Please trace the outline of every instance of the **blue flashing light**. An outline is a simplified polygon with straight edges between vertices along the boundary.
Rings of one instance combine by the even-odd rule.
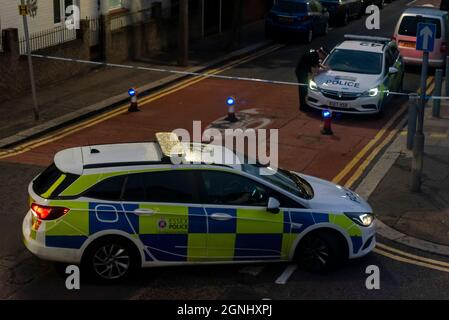
[[[227,105],[229,106],[233,106],[235,103],[235,98],[231,97],[228,97],[226,101]]]
[[[128,91],[129,96],[131,97],[135,96],[136,92],[134,88],[130,88]]]
[[[323,110],[322,115],[324,119],[328,119],[331,118],[332,114],[331,111],[327,110]]]

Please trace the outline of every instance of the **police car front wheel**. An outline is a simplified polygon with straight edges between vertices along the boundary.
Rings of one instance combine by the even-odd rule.
[[[337,236],[330,232],[321,231],[323,232],[314,232],[304,237],[300,242],[296,250],[295,258],[301,268],[307,271],[320,273],[330,271],[338,267],[344,259],[345,255],[345,249],[340,240]]]
[[[88,275],[90,279],[103,282],[113,282],[122,280],[129,276],[139,268],[139,257],[133,245],[127,240],[117,237],[106,237],[97,240],[88,247],[83,257],[82,266]]]

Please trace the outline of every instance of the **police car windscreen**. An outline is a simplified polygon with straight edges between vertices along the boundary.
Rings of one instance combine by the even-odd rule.
[[[441,29],[440,20],[438,19],[425,17],[409,16],[404,16],[401,22],[398,32],[401,35],[416,37],[417,31],[417,27],[418,23],[422,22],[423,23],[431,23],[436,25],[436,38],[440,38],[441,36]]]
[[[305,3],[290,1],[277,1],[274,6],[273,9],[274,10],[282,12],[293,13],[305,13],[307,10],[307,4]]]
[[[353,73],[368,74],[380,74],[382,71],[382,54],[380,53],[363,51],[340,49],[336,49],[328,58],[325,63],[331,70],[338,71]]]

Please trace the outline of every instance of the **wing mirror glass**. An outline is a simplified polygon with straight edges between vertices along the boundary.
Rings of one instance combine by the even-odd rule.
[[[280,211],[280,203],[276,198],[270,197],[268,201],[267,211],[273,213],[279,213]]]
[[[388,72],[390,73],[388,74],[394,74],[398,73],[398,69],[394,67],[390,67]]]

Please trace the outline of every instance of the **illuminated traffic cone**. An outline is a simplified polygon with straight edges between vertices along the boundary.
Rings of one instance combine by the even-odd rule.
[[[332,118],[332,112],[329,110],[323,110],[322,115],[324,121],[322,130],[321,131],[322,134],[325,135],[332,135],[333,133],[331,126]]]
[[[131,102],[130,106],[128,110],[128,112],[136,112],[140,111],[138,107],[138,104],[137,93],[136,89],[132,88],[131,87],[128,91],[128,93],[131,98]]]
[[[235,114],[235,98],[231,97],[228,97],[226,101],[226,103],[228,107],[228,114],[226,120],[230,122],[237,122],[238,120],[238,119]]]

